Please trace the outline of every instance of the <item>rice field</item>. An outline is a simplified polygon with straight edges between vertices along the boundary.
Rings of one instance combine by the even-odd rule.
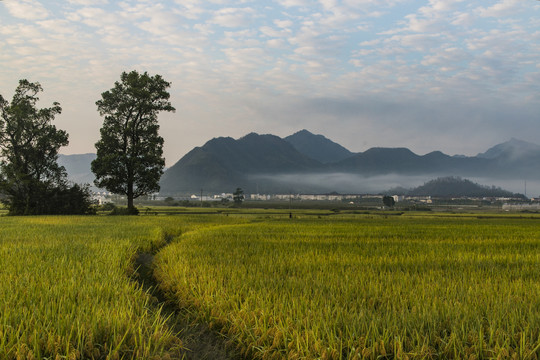
[[[540,351],[540,217],[421,214],[362,214],[296,213],[292,220],[283,212],[256,210],[209,214],[198,214],[125,217],[0,217],[0,359],[180,359],[188,351],[159,304],[137,281],[134,260],[140,252],[156,252],[153,268],[158,285],[176,307],[185,310],[190,321],[208,324],[248,359],[537,359]]]
[[[271,220],[211,228],[185,234],[157,255],[156,272],[160,285],[182,306],[191,306],[193,313],[229,337],[231,346],[237,346],[248,358],[267,359],[367,359],[394,358],[402,359],[449,358],[489,359],[493,358],[536,359],[540,352],[540,220],[503,217],[482,220],[474,216],[448,217],[357,217],[328,217],[323,219]]]
[[[0,217],[0,359],[156,359],[179,358],[184,345],[171,329],[155,302],[134,279],[134,259],[139,252],[153,250],[163,246],[167,237],[174,236],[198,224],[213,221],[209,218],[185,219],[158,217]]]

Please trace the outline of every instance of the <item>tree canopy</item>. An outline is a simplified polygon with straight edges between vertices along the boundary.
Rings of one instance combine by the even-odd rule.
[[[65,169],[57,164],[58,150],[68,144],[68,134],[63,130],[59,130],[51,123],[55,116],[61,113],[61,106],[56,102],[49,108],[38,109],[36,105],[39,100],[38,94],[44,90],[38,82],[34,83],[21,79],[11,102],[6,101],[0,94],[0,191],[3,196],[2,202],[7,205],[11,214],[85,213],[89,211],[90,202],[88,189],[78,186],[68,186]]]
[[[241,188],[237,188],[233,194],[233,200],[236,206],[237,205],[241,205],[243,202],[245,198],[244,196],[244,192]]]
[[[382,198],[383,203],[386,207],[390,207],[390,208],[394,207],[395,203],[394,197],[386,195]]]
[[[102,99],[96,102],[100,115],[104,117],[100,140],[96,143],[97,157],[92,163],[91,168],[96,177],[95,185],[117,194],[127,195],[129,211],[136,212],[132,201],[137,197],[154,192],[159,191],[159,180],[162,174],[165,163],[163,156],[163,139],[159,134],[158,113],[162,111],[175,112],[174,108],[169,101],[170,95],[167,90],[171,85],[159,75],[151,76],[147,73],[139,74],[136,70],[129,73],[123,72],[120,81],[115,83],[112,89],[101,94]]]

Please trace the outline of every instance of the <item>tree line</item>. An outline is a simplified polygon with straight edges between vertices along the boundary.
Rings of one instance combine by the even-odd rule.
[[[0,94],[0,200],[12,215],[64,214],[89,214],[94,212],[89,186],[69,183],[65,168],[57,164],[59,149],[69,144],[67,132],[56,128],[52,123],[54,119],[62,110],[59,103],[55,102],[48,108],[38,109],[39,94],[44,90],[40,84],[23,79],[19,83],[10,103]],[[97,157],[90,166],[96,178],[94,182],[96,186],[127,197],[128,202],[127,213],[137,214],[133,199],[159,190],[159,182],[165,163],[163,156],[163,138],[159,135],[158,113],[162,111],[176,111],[169,101],[170,95],[167,90],[171,85],[159,75],[151,76],[145,72],[141,74],[136,71],[124,72],[111,90],[103,92],[96,104],[100,115],[104,118],[99,140],[96,144]]]

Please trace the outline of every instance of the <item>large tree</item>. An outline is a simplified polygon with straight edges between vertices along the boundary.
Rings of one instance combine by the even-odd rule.
[[[61,106],[56,101],[51,108],[38,109],[36,105],[39,100],[38,95],[43,89],[39,83],[32,83],[27,80],[21,80],[10,103],[0,95],[0,192],[2,196],[2,202],[8,206],[10,214],[16,215],[43,214],[91,213],[90,193],[87,188],[76,185],[68,185],[65,169],[57,163],[59,149],[68,144],[68,134],[63,130],[59,130],[51,123],[57,114],[61,113]]]
[[[65,176],[65,169],[57,164],[58,152],[59,148],[68,144],[68,136],[65,131],[57,129],[51,122],[57,114],[61,114],[61,106],[55,102],[51,108],[37,109],[36,104],[39,99],[37,95],[43,90],[39,83],[32,83],[26,80],[21,80],[10,103],[0,95],[0,103],[1,117],[0,122],[1,188],[11,212],[19,214],[40,213],[43,202],[42,196],[45,189],[58,185]]]
[[[163,138],[159,136],[158,113],[162,111],[176,111],[169,101],[170,95],[167,90],[171,85],[159,75],[151,76],[146,73],[140,74],[136,71],[122,73],[120,82],[116,82],[111,90],[102,93],[102,99],[96,102],[100,115],[105,117],[101,131],[101,139],[95,144],[97,151],[97,157],[91,164],[92,170],[96,177],[95,185],[108,190],[114,193],[126,195],[128,202],[128,212],[136,213],[133,203],[134,198],[154,192],[159,191],[159,180],[162,174],[165,163],[163,156]]]

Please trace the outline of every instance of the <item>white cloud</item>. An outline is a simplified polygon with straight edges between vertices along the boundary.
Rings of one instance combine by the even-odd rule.
[[[31,20],[35,20],[44,19],[50,16],[49,12],[39,1],[33,0],[22,0],[16,1],[12,0],[8,0],[3,2],[6,7],[12,16],[22,19]]]
[[[225,27],[241,27],[250,25],[254,21],[257,16],[257,12],[252,8],[247,7],[245,8],[224,8],[219,10],[215,12],[213,17],[211,23],[219,25]]]
[[[207,12],[205,8],[202,5],[200,1],[196,0],[175,0],[174,2],[182,7],[180,10],[176,10],[177,14],[184,17],[188,19],[194,20],[198,19]]]
[[[422,7],[418,10],[422,13],[428,15],[431,13],[438,13],[445,12],[456,9],[459,4],[466,0],[429,0],[429,6]]]
[[[255,37],[256,32],[251,30],[242,30],[240,31],[231,31],[225,32],[225,36],[220,42],[220,44],[228,48],[250,48],[260,46],[260,40]]]
[[[287,8],[294,7],[302,7],[309,6],[312,2],[309,0],[276,0],[279,4]]]
[[[287,29],[288,28],[292,27],[294,23],[290,20],[285,20],[275,19],[274,22],[275,25],[281,28]]]
[[[318,0],[326,11],[330,11],[336,8],[338,4],[337,1],[338,0]]]
[[[164,9],[160,6],[156,6],[143,9],[137,13],[139,17],[140,15],[141,21],[138,26],[138,27],[154,35],[167,37],[168,36],[173,36],[177,30],[183,23],[178,15]]]
[[[69,3],[73,4],[89,6],[92,5],[102,5],[107,4],[110,2],[107,0],[68,0]]]
[[[460,13],[455,13],[454,16],[453,20],[451,22],[452,25],[459,26],[463,26],[468,27],[474,25],[476,17],[471,14],[466,12],[462,12]]]
[[[480,16],[485,17],[503,17],[515,12],[522,10],[523,8],[524,1],[520,0],[502,0],[490,7],[478,7],[476,10]]]
[[[102,28],[108,25],[118,25],[121,21],[121,16],[115,13],[108,12],[101,8],[93,7],[84,7],[79,10],[74,14],[73,21],[79,21],[89,26],[98,28]]]
[[[426,52],[437,47],[440,43],[441,35],[437,34],[410,34],[406,35],[396,35],[388,39],[387,42],[390,44],[394,43],[398,43],[409,51],[413,51]]]
[[[288,36],[291,32],[290,31],[282,30],[277,30],[271,27],[267,26],[263,26],[258,30],[267,37],[271,37],[280,38]]]
[[[284,48],[285,46],[285,42],[281,39],[271,39],[266,42],[266,43],[269,48],[273,48],[277,49]]]
[[[49,20],[38,21],[37,24],[40,25],[43,30],[48,31],[55,34],[72,34],[74,30],[69,21],[61,19],[51,19]]]
[[[409,24],[406,30],[420,33],[429,32],[440,32],[442,29],[441,23],[437,19],[429,18],[422,18],[415,14],[410,15],[406,16]]]
[[[451,47],[430,54],[425,56],[421,62],[422,66],[431,66],[435,67],[441,71],[463,71],[465,64],[472,60],[472,56],[468,52],[463,49]]]

